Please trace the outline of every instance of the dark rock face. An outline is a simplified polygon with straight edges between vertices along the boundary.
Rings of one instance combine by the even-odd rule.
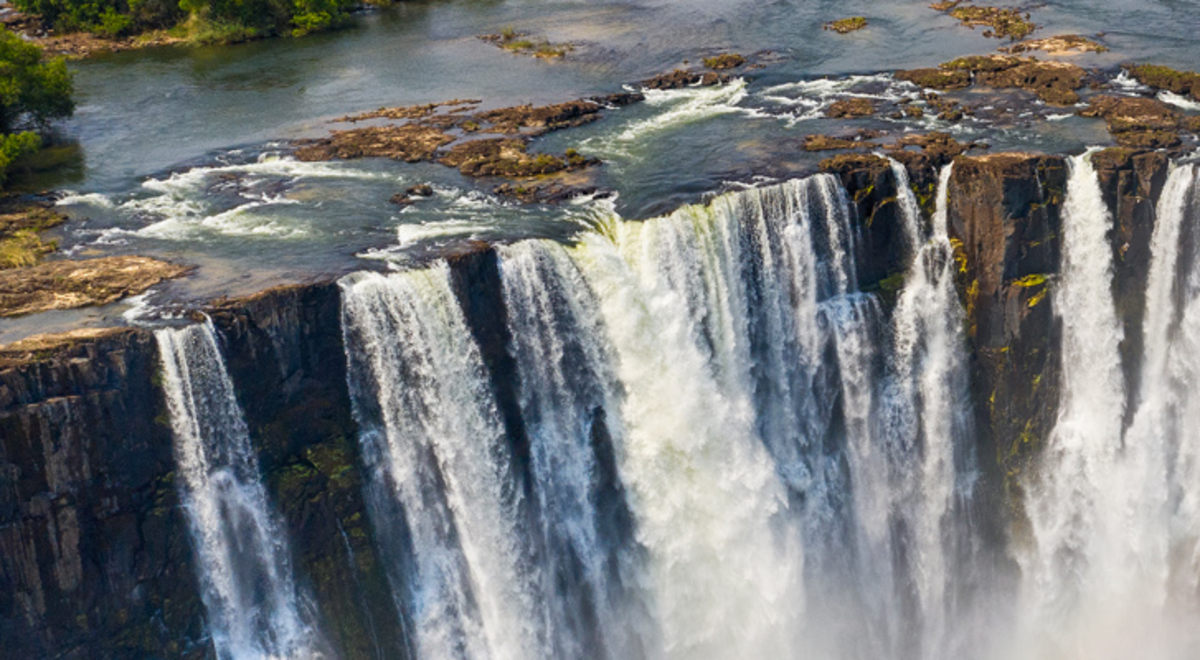
[[[155,385],[158,372],[157,348],[151,334],[136,330],[82,332],[20,350],[19,345],[0,351],[0,633],[5,657],[120,658],[204,656],[203,615],[187,529],[174,486],[172,438],[161,393]]]
[[[1156,206],[1168,176],[1169,160],[1162,152],[1140,152],[1123,148],[1112,148],[1096,153],[1093,158],[1106,205],[1113,211],[1114,231],[1112,238],[1114,271],[1113,293],[1118,318],[1124,326],[1124,337],[1120,348],[1130,404],[1137,395],[1140,369],[1135,357],[1143,354],[1145,293],[1151,258],[1151,242],[1156,216]],[[1133,405],[1127,405],[1127,412],[1135,409]]]
[[[1069,172],[1062,157],[1019,154],[998,154],[989,156],[958,158],[950,185],[949,223],[960,266],[960,289],[967,315],[967,333],[974,350],[971,365],[971,383],[984,470],[1003,469],[1004,482],[1012,486],[1025,458],[1049,435],[1055,421],[1060,364],[1060,327],[1053,314],[1051,290],[1061,263],[1061,210]]]
[[[898,197],[899,193],[889,162],[884,158],[871,154],[843,154],[821,162],[821,170],[838,176],[846,190],[859,228],[861,238],[857,263],[860,287],[865,291],[879,291],[891,282],[900,283],[911,255],[903,233],[903,219]]]
[[[366,512],[356,427],[352,420],[341,329],[340,298],[336,283],[276,288],[250,298],[220,304],[210,313],[223,336],[226,362],[259,456],[270,498],[287,523],[299,582],[310,590],[321,613],[320,627],[340,658],[406,658],[399,619]]]

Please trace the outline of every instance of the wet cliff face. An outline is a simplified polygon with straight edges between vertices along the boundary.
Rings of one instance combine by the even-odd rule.
[[[950,187],[949,221],[959,263],[959,286],[967,316],[967,336],[972,345],[971,381],[982,456],[996,459],[983,461],[984,468],[994,466],[1004,471],[1005,483],[1012,484],[1021,467],[1021,460],[1046,437],[1054,425],[1058,387],[1060,330],[1053,313],[1051,292],[1061,261],[1061,211],[1068,173],[1062,157],[999,154],[982,157],[957,159]]]
[[[365,507],[356,428],[351,417],[341,326],[338,286],[331,284],[277,288],[251,298],[221,303],[210,314],[224,341],[225,359],[259,457],[270,498],[285,519],[294,551],[298,579],[311,593],[320,610],[319,625],[340,658],[404,658],[406,653],[391,593],[379,559]]]
[[[0,351],[0,635],[6,657],[105,658],[190,657],[203,655],[203,616],[187,533],[173,481],[172,439],[157,386],[157,351],[152,335],[135,329],[81,333],[43,342],[26,342]]]
[[[1156,208],[1167,178],[1170,164],[1167,155],[1161,152],[1143,152],[1117,147],[1098,152],[1093,159],[1107,206],[1113,211],[1114,232],[1111,240],[1114,252],[1114,298],[1117,314],[1124,327],[1124,337],[1120,349],[1130,403],[1126,408],[1129,415],[1136,409],[1132,402],[1139,390],[1140,371],[1135,356],[1143,355],[1145,298],[1146,285],[1151,261],[1151,238],[1155,224]]]

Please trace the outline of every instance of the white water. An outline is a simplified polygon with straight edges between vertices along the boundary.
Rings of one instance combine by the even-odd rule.
[[[404,512],[414,565],[409,572],[391,576],[401,609],[411,614],[417,650],[422,658],[490,658],[501,660],[550,656],[532,587],[526,547],[518,529],[520,518],[515,496],[505,478],[511,461],[495,403],[488,389],[482,357],[469,332],[450,286],[448,268],[444,265],[389,276],[362,274],[343,279],[343,322],[347,340],[351,382],[368,468],[375,467],[374,479],[383,480]]]
[[[1125,386],[1118,348],[1123,336],[1112,298],[1112,250],[1107,234],[1114,226],[1088,153],[1070,159],[1070,174],[1062,219],[1063,264],[1053,290],[1055,313],[1062,323],[1061,396],[1056,424],[1046,443],[1035,474],[1027,483],[1026,508],[1032,536],[1017,554],[1022,569],[1021,604],[1023,639],[1033,657],[1117,658],[1137,647],[1129,643],[1145,608],[1154,608],[1158,599],[1140,564],[1137,533],[1141,523],[1130,509],[1140,483],[1131,482],[1139,447],[1122,448],[1122,424],[1125,402]],[[1109,632],[1116,625],[1129,639],[1115,646]]]
[[[404,518],[391,560],[398,601],[421,658],[784,658],[953,657],[948,626],[959,622],[952,540],[973,473],[959,446],[965,436],[961,325],[945,221],[946,171],[933,230],[926,231],[901,170],[910,241],[916,254],[890,333],[879,301],[858,291],[855,263],[858,239],[843,189],[828,175],[730,194],[644,223],[611,218],[570,248],[543,241],[500,248],[500,272],[524,436],[528,436],[528,468],[517,468],[516,442],[506,435],[480,354],[451,290],[447,265],[387,277],[361,274],[343,280],[343,310],[352,388],[367,468],[377,492],[374,518]]]
[[[266,498],[253,448],[210,321],[177,329],[160,329],[155,334],[159,345],[166,398],[171,418],[181,493],[195,548],[209,630],[218,659],[225,660],[301,660],[322,657],[318,635],[307,619],[294,582],[287,539]]]

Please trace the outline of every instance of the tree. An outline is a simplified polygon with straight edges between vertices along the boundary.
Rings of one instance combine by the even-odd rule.
[[[35,128],[44,130],[52,120],[70,117],[74,110],[72,79],[64,61],[60,59],[45,61],[40,48],[7,31],[0,31],[0,132],[7,135],[21,128]]]
[[[44,60],[40,48],[7,31],[0,30],[0,182],[2,182],[8,169],[15,161],[38,150],[41,144],[40,136],[28,129],[44,131],[53,120],[71,116],[74,110],[73,87],[70,73],[62,59]]]

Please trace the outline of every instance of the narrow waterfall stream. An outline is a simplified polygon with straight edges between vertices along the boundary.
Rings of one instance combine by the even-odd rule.
[[[254,451],[210,320],[182,328],[157,330],[155,335],[160,349],[164,391],[170,413],[181,492],[197,555],[203,599],[207,611],[210,634],[219,660],[313,659],[322,657],[320,640],[295,585],[288,542],[267,500]]]

